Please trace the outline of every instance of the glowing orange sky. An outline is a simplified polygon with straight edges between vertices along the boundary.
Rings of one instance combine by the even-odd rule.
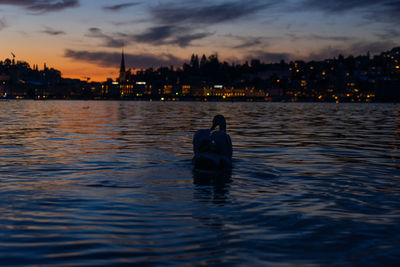
[[[192,53],[205,54],[217,53],[221,59],[230,62],[235,62],[258,58],[265,62],[277,62],[281,59],[289,60],[306,59],[322,59],[343,54],[362,54],[369,51],[373,54],[389,49],[400,44],[400,33],[396,26],[400,22],[398,10],[391,7],[392,1],[362,1],[328,0],[321,2],[313,0],[262,1],[226,0],[208,1],[204,0],[194,1],[172,0],[165,1],[153,0],[142,2],[96,0],[66,0],[62,1],[50,0],[22,0],[18,1],[0,1],[0,60],[11,57],[11,52],[15,53],[18,60],[27,61],[31,66],[37,63],[41,69],[44,63],[62,72],[63,77],[84,79],[88,77],[95,81],[103,81],[107,78],[117,78],[120,55],[123,46],[127,57],[126,64],[128,68],[143,68],[175,65],[180,67],[183,61],[188,61]]]

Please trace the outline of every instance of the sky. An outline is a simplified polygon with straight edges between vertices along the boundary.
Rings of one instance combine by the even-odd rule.
[[[318,60],[335,57],[340,54],[346,55],[376,54],[400,45],[400,0],[394,0],[258,0],[146,0],[121,0],[0,0],[0,60],[12,57],[11,53],[16,54],[16,60],[26,61],[31,65],[38,64],[40,69],[45,64],[62,72],[63,77],[83,79],[90,77],[92,81],[103,81],[107,78],[117,78],[122,49],[126,56],[126,67],[134,69],[165,66],[180,67],[184,62],[188,62],[192,54],[217,54],[220,60],[238,63],[253,59],[261,59],[264,63],[295,60]]]

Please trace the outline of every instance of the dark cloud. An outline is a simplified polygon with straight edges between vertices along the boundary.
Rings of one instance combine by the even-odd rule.
[[[396,24],[400,23],[400,2],[398,1],[382,1],[382,8],[380,8],[376,10],[369,10],[368,15],[367,13],[366,18],[374,20],[378,22],[383,22],[396,23]]]
[[[61,30],[57,30],[49,27],[45,27],[45,29],[41,31],[41,32],[46,34],[55,36],[60,35],[62,35],[67,34],[65,32]]]
[[[108,6],[104,6],[103,9],[109,11],[119,11],[123,9],[127,8],[141,4],[142,3],[136,2],[128,2],[130,3],[125,3],[114,5]]]
[[[122,26],[136,24],[144,23],[148,23],[148,19],[131,19],[133,20],[116,21],[111,21],[110,23],[115,26]]]
[[[170,41],[170,44],[175,44],[181,47],[186,47],[190,45],[194,40],[203,39],[213,34],[205,32],[204,32],[200,33],[197,33],[181,35],[177,36]]]
[[[295,34],[287,34],[291,39],[292,41],[305,40],[325,41],[345,42],[351,41],[355,39],[352,37],[337,35],[328,35],[312,34],[300,35],[302,36]]]
[[[191,44],[192,41],[205,38],[213,34],[212,33],[202,32],[197,32],[189,27],[183,27],[171,25],[167,25],[163,26],[158,26],[152,27],[148,29],[143,33],[130,36],[134,42],[146,43],[156,45],[161,45],[168,44],[177,45],[181,47],[185,47]]]
[[[65,9],[79,6],[79,1],[77,0],[0,0],[0,5],[7,5],[20,6],[25,8],[31,11],[36,11],[34,12],[41,13],[50,12],[63,10]]]
[[[179,31],[179,27],[169,25],[167,26],[160,26],[152,27],[148,29],[144,32],[143,33],[134,35],[133,38],[138,42],[154,44],[162,42],[164,44],[165,40],[178,33]]]
[[[108,47],[119,48],[124,47],[124,46],[127,42],[126,40],[119,38],[115,38],[102,32],[102,30],[94,27],[89,29],[89,33],[86,35],[89,37],[101,39],[103,42],[103,46]],[[121,37],[125,37],[127,36],[123,36]]]
[[[364,18],[381,22],[390,22],[388,23],[400,22],[400,2],[393,0],[382,0],[378,1],[374,0],[326,0],[322,1],[318,0],[305,0],[297,7],[303,10],[320,10],[329,13],[341,13],[353,11],[361,12]]]
[[[156,25],[146,30],[142,33],[133,35],[132,38],[134,42],[148,43],[154,45],[163,45],[167,44],[182,47],[187,47],[194,41],[206,38],[215,34],[205,29],[211,25],[226,22],[230,22],[251,16],[262,10],[270,7],[276,4],[276,0],[263,1],[259,0],[252,1],[240,0],[233,1],[233,0],[216,3],[210,1],[198,0],[190,0],[182,1],[183,0],[166,3],[162,3],[149,9],[152,20]]]
[[[125,54],[125,59],[128,67],[139,68],[144,68],[164,66],[169,66],[171,65],[178,66],[182,64],[183,60],[178,58],[171,54],[158,54],[160,55],[142,53],[140,54]],[[67,49],[65,52],[64,56],[71,59],[81,61],[87,62],[98,65],[104,67],[118,67],[120,63],[121,57],[121,53],[103,52],[99,52],[79,51]]]
[[[263,43],[258,39],[253,40],[245,41],[238,45],[233,47],[235,49],[241,49],[257,46],[261,45]]]
[[[247,1],[243,0],[218,3],[209,2],[198,0],[200,1],[184,1],[180,2],[159,4],[159,5],[150,9],[152,15],[154,20],[162,24],[178,24],[182,23],[203,24],[213,24],[234,21],[254,14],[264,9],[270,8],[275,5],[276,1],[266,1]]]
[[[225,1],[221,3],[216,3],[206,0],[180,0],[167,3],[162,3],[150,8],[151,21],[153,22],[153,26],[146,29],[141,33],[137,33],[124,37],[125,44],[132,43],[139,43],[150,44],[155,46],[166,45],[173,45],[185,48],[193,43],[192,42],[206,38],[215,34],[206,29],[209,25],[237,20],[247,16],[253,15],[262,10],[272,6],[277,3],[277,0],[262,1],[260,0],[251,1],[243,0],[235,0]],[[108,46],[115,41],[115,37],[98,32],[89,34],[92,37],[103,38]]]
[[[89,32],[86,36],[99,39],[103,41],[103,46],[108,47],[119,48],[123,47],[132,43],[141,43],[150,44],[156,46],[164,45],[168,44],[183,47],[190,45],[192,41],[205,38],[213,34],[204,32],[192,32],[192,28],[169,25],[167,26],[158,26],[149,28],[142,33],[138,34],[114,33],[116,34],[105,34],[101,29],[97,28],[90,28]]]
[[[302,4],[303,8],[307,10],[312,9],[316,9],[321,10],[332,13],[333,12],[338,13],[366,7],[370,7],[375,5],[380,1],[373,0],[326,0],[322,1],[318,0],[305,0]]]
[[[235,39],[241,42],[240,43],[240,44],[233,46],[234,49],[243,49],[257,47],[262,46],[266,46],[270,43],[266,40],[269,38],[261,37],[251,37],[235,36],[231,36]]]
[[[259,59],[263,62],[268,63],[277,63],[281,61],[282,60],[287,61],[291,58],[291,54],[287,53],[274,53],[263,51],[253,51],[247,58],[255,59]]]
[[[355,38],[353,38],[346,36],[330,35],[326,35],[312,34],[306,39],[319,40],[334,41],[345,42],[353,40]]]

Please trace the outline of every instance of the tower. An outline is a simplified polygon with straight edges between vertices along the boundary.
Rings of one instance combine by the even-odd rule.
[[[122,50],[121,61],[120,68],[119,81],[121,82],[126,80],[126,76],[125,59],[124,50]]]

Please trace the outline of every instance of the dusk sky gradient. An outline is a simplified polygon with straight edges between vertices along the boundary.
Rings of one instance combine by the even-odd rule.
[[[293,60],[317,60],[334,57],[340,53],[346,56],[364,54],[369,50],[372,55],[400,45],[400,1],[384,0],[379,1],[365,0],[298,0],[269,1],[219,0],[214,1],[200,0],[161,0],[139,1],[75,0],[0,0],[0,61],[11,57],[11,51],[15,54],[17,60],[23,60],[41,67],[44,63],[61,71],[64,77],[79,78],[90,77],[96,81],[102,81],[109,77],[114,78],[118,75],[121,52],[124,46],[127,68],[142,68],[174,65],[179,66],[188,61],[193,53],[201,55],[217,53],[220,59],[230,62],[243,62],[256,57],[267,63]]]

